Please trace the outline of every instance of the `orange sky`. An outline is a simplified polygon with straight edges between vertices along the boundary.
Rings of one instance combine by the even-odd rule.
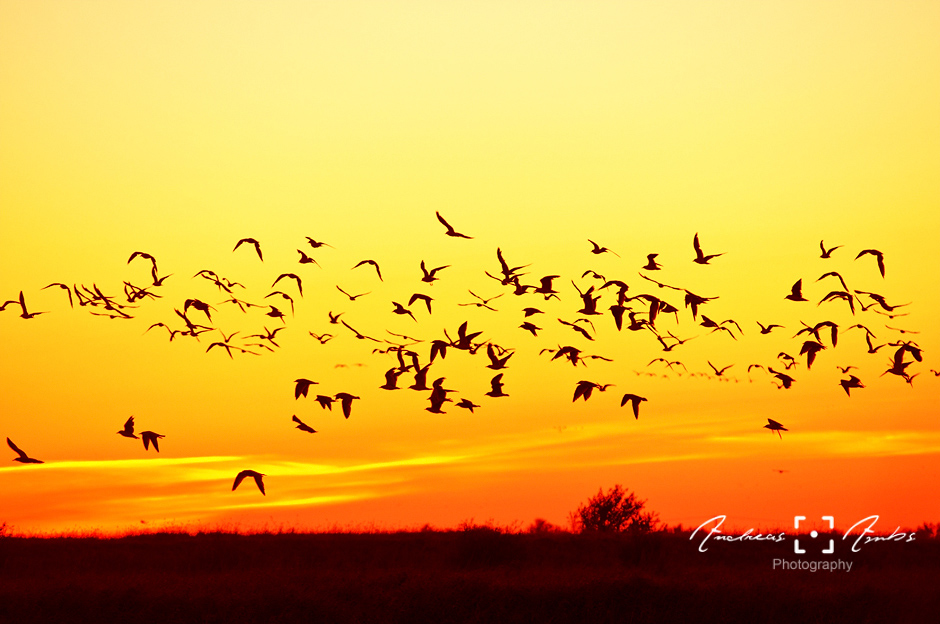
[[[430,3],[115,3],[3,2],[0,10],[0,297],[49,313],[24,321],[17,303],[0,312],[0,437],[9,437],[44,465],[0,464],[0,518],[22,532],[128,528],[172,524],[317,528],[451,526],[465,520],[527,523],[539,516],[561,525],[580,502],[617,482],[633,490],[668,522],[694,526],[721,513],[737,526],[790,526],[793,515],[834,515],[841,527],[880,513],[887,529],[939,519],[940,446],[938,360],[940,178],[940,9],[930,2],[772,3]],[[378,389],[395,358],[326,319],[330,310],[370,337],[393,339],[386,329],[427,341],[412,347],[426,364],[430,340],[453,336],[463,320],[485,340],[515,350],[504,375],[506,398],[490,398],[486,355],[451,350],[428,373],[481,406],[473,414],[447,403],[444,415],[427,413],[427,392]],[[170,341],[156,322],[182,327],[173,310],[194,297],[215,305],[212,325],[243,345],[247,336],[281,324],[256,308],[242,313],[195,273],[205,268],[244,284],[239,299],[290,307],[266,296],[279,273],[294,272],[303,278],[304,298],[288,280],[277,285],[297,300],[273,351],[233,357],[208,346],[220,332]],[[590,342],[556,321],[580,318],[578,289],[603,283],[582,274],[589,269],[671,302],[681,312],[659,317],[655,328],[692,340],[666,354],[650,331],[617,331],[607,308],[617,300],[612,287],[602,292]],[[798,328],[825,320],[870,327],[878,344],[912,338],[924,351],[911,384],[885,371],[896,347],[869,354],[860,328],[844,333],[807,371],[803,357],[792,389],[780,390],[751,363],[782,369],[777,353],[799,354]],[[127,260],[134,250],[151,253],[168,280],[125,321],[92,316],[49,283],[96,285],[108,295],[120,296],[124,281],[149,285],[149,262]],[[664,268],[650,277],[715,299],[700,310],[715,321],[735,319],[745,332],[736,339],[697,325],[678,293],[641,280],[639,270],[654,251]],[[840,286],[827,272],[838,271],[853,289],[878,293],[906,315],[892,319],[820,299]],[[561,300],[516,295],[483,273],[498,273],[497,247],[530,285],[552,274]],[[317,380],[311,394],[353,393],[359,397],[348,420],[292,393],[296,377]],[[115,434],[131,414],[141,429],[165,434],[159,455]],[[567,344],[610,358],[574,368],[539,352]],[[245,484],[231,493],[233,476],[244,467],[266,473],[267,497]],[[433,296],[432,313],[412,305],[417,321],[390,312],[416,291]],[[682,361],[693,374],[732,364],[724,381],[665,370],[658,357]],[[617,385],[585,402],[570,400],[578,380]],[[865,387],[844,395],[837,366],[854,365]],[[526,306],[540,307],[538,338],[519,328]],[[638,420],[618,403],[626,392],[647,396]],[[706,253],[725,253],[705,267],[692,263],[696,232]],[[234,244],[248,235],[261,241],[265,261]],[[420,261],[444,268],[433,285],[421,283]],[[435,210],[473,240],[447,238]],[[493,300],[496,312],[471,306],[470,291]],[[854,257],[872,247],[885,253],[884,279],[872,256]],[[769,417],[787,426],[782,440],[762,427]],[[799,278],[807,303],[783,300]],[[292,427],[294,413],[320,432],[311,436]],[[384,281],[369,267],[350,268],[365,258],[379,262]],[[591,255],[590,238],[620,254]],[[298,248],[316,258],[320,266],[298,264]],[[755,321],[786,326],[761,336]],[[819,259],[819,239],[840,249]],[[334,246],[311,250],[307,235]],[[351,303],[336,288],[367,295]],[[307,332],[335,334],[323,346]]]

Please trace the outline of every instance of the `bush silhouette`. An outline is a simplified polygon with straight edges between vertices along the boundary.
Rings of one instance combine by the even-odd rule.
[[[643,512],[646,501],[638,499],[634,493],[617,484],[605,493],[600,488],[597,495],[578,507],[571,517],[574,530],[582,533],[601,532],[634,532],[645,533],[653,531],[659,523],[658,514],[651,512]]]

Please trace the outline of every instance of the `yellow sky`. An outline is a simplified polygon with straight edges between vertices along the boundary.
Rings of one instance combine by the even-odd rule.
[[[37,319],[20,320],[18,303],[0,314],[0,432],[46,464],[0,466],[0,518],[25,531],[123,527],[144,521],[393,526],[452,525],[470,517],[508,522],[544,517],[556,523],[599,488],[622,482],[670,522],[695,523],[717,514],[786,527],[792,515],[879,513],[908,525],[938,518],[937,359],[940,208],[940,9],[931,2],[756,3],[476,2],[83,3],[6,1],[0,12],[0,298],[16,300],[21,289]],[[453,351],[428,374],[482,406],[472,414],[448,404],[445,416],[427,413],[427,393],[378,389],[394,360],[326,319],[330,310],[370,337],[391,338],[385,329],[430,341],[466,321],[485,339],[516,350],[504,377],[508,398],[490,399],[486,356]],[[281,323],[254,309],[243,315],[194,273],[205,268],[245,284],[244,298],[260,304],[280,273],[297,272],[305,287],[273,353],[230,358],[207,345],[220,337],[170,341],[155,321],[180,326],[172,310],[197,297],[216,306],[213,325],[243,337]],[[617,332],[609,315],[595,317],[596,340],[588,343],[555,319],[575,320],[588,268],[681,307],[656,325],[692,341],[665,354],[650,332]],[[925,354],[911,385],[885,371],[895,348],[869,355],[861,329],[844,334],[786,391],[748,364],[778,365],[781,350],[798,355],[800,322],[866,323],[881,342],[914,338]],[[119,296],[124,281],[149,284],[149,263],[126,259],[137,250],[153,253],[168,281],[126,321],[91,316],[48,283],[85,284]],[[655,251],[664,268],[652,277],[716,299],[701,309],[714,320],[735,319],[745,331],[738,341],[696,325],[679,294],[641,280],[638,270]],[[851,315],[842,302],[816,304],[838,281],[815,279],[835,269],[856,289],[879,293],[909,316]],[[524,284],[555,274],[561,301],[514,296],[482,272],[498,272],[497,246],[512,266],[528,264]],[[318,380],[315,392],[360,395],[348,420],[292,393],[298,376]],[[166,434],[159,457],[115,433],[132,413],[139,427]],[[564,343],[610,358],[575,369],[538,353]],[[694,373],[734,363],[729,383],[665,372],[656,357],[682,360]],[[265,471],[268,495],[229,487],[238,469]],[[415,306],[416,321],[390,313],[416,291],[435,297],[432,315]],[[855,365],[866,387],[845,397],[836,366]],[[617,385],[584,403],[570,398],[581,379]],[[540,307],[538,339],[517,327],[528,305]],[[618,401],[625,391],[647,396],[638,421]],[[706,267],[692,263],[695,232],[706,253],[726,252]],[[420,261],[447,267],[434,285],[421,284]],[[247,235],[262,241],[265,260],[233,246]],[[434,211],[440,211],[470,241],[446,237]],[[468,289],[493,300],[497,312],[472,307]],[[761,427],[771,417],[790,428],[782,441]],[[885,252],[885,279],[870,256],[854,257],[870,247]],[[385,281],[353,264],[369,257],[380,263]],[[311,436],[291,428],[294,413],[321,432]],[[783,300],[798,278],[808,303]],[[620,254],[591,256],[589,237]],[[312,254],[322,266],[299,265],[297,248]],[[819,240],[844,246],[820,260]],[[761,337],[755,321],[786,326]],[[334,287],[368,295],[350,303]],[[598,306],[603,312],[616,298],[608,288]],[[320,346],[307,332],[337,335]],[[305,236],[334,245],[314,251]],[[415,347],[426,364],[429,343]]]

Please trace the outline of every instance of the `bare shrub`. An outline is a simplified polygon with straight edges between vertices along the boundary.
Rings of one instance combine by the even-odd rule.
[[[659,524],[658,515],[654,512],[643,512],[646,500],[639,500],[634,493],[617,484],[605,493],[600,488],[598,494],[580,506],[570,517],[575,531],[583,533],[602,532],[630,532],[647,533],[655,530]]]

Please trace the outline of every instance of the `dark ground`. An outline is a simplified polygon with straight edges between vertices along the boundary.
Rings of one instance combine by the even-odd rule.
[[[269,622],[430,622],[540,622],[940,622],[940,542],[937,538],[899,544],[872,544],[851,555],[846,544],[834,557],[854,561],[851,572],[773,570],[773,558],[796,559],[790,538],[782,543],[709,544],[709,551],[701,554],[687,532],[634,535],[513,534],[483,527],[463,531],[365,534],[155,534],[106,539],[0,537],[0,622],[131,622],[138,624],[175,622],[238,623]],[[806,555],[807,560],[825,559],[819,555]]]

